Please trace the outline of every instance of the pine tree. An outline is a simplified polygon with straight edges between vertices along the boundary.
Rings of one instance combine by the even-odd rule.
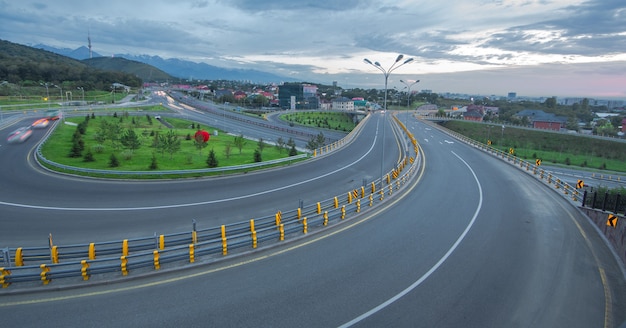
[[[211,149],[208,156],[207,160],[207,164],[209,168],[213,168],[218,166],[218,161],[216,157],[215,153],[213,149]]]
[[[262,162],[262,157],[261,152],[258,148],[256,149],[255,150],[253,156],[254,162]]]
[[[157,170],[158,168],[158,162],[156,157],[154,153],[152,155],[151,163],[149,167],[150,170]]]
[[[109,162],[109,167],[118,167],[120,165],[119,162],[119,161],[115,155],[116,154],[111,154]]]

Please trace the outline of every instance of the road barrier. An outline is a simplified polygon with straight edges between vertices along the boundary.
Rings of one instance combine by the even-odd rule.
[[[413,146],[412,152],[406,152],[403,159],[390,171],[396,174],[387,174],[383,177],[369,183],[364,180],[361,188],[348,191],[348,198],[336,196],[288,211],[279,211],[275,214],[246,221],[204,229],[196,229],[196,219],[192,220],[192,231],[170,234],[156,234],[140,238],[69,245],[54,245],[50,235],[48,247],[30,247],[4,248],[0,254],[0,264],[4,262],[4,267],[0,267],[0,285],[4,288],[17,284],[39,282],[43,285],[47,285],[56,280],[73,278],[77,281],[87,281],[98,275],[108,275],[106,279],[113,279],[129,275],[134,272],[146,272],[159,270],[163,267],[203,262],[210,263],[218,260],[230,254],[249,251],[261,246],[272,246],[289,238],[294,238],[337,224],[349,216],[362,214],[361,200],[366,199],[372,207],[377,200],[382,204],[384,191],[388,190],[389,194],[407,184],[416,173],[421,165],[421,159],[416,141],[403,124],[394,116],[395,122],[409,137]],[[374,196],[380,192],[380,198]]]

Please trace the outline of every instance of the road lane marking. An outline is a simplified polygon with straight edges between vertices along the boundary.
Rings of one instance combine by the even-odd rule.
[[[483,197],[482,187],[475,173],[467,162],[454,152],[452,152],[455,156],[465,164],[472,174],[475,180],[479,190],[479,202],[477,207],[471,220],[463,232],[452,246],[441,259],[421,277],[407,288],[381,304],[339,327],[341,328],[350,327],[373,315],[382,310],[407,294],[416,288],[432,275],[450,256],[456,249],[463,240],[474,224],[482,207]]]

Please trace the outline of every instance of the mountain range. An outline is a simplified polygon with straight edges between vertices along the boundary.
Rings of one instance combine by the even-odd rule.
[[[172,76],[182,79],[213,80],[222,80],[249,81],[254,83],[289,82],[294,82],[299,81],[294,79],[266,72],[250,69],[230,69],[214,66],[204,63],[199,63],[173,58],[165,59],[158,56],[142,55],[116,54],[112,57],[119,57],[153,66],[163,71]],[[41,44],[38,44],[31,47],[45,50],[79,60],[90,59],[89,49],[85,45],[75,49],[65,48],[57,48]],[[91,55],[92,58],[104,57],[94,51]]]

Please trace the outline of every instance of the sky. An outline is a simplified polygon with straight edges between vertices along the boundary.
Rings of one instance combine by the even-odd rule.
[[[388,87],[402,90],[407,86],[399,81],[421,81],[410,90],[506,96],[511,91],[520,96],[588,97],[598,99],[626,99],[626,1],[622,0],[376,0],[176,0],[66,0],[62,1],[0,0],[0,39],[27,45],[43,44],[72,49],[87,45],[90,35],[93,51],[105,56],[116,54],[148,55],[202,62],[219,67],[254,69],[315,83],[331,84],[334,80],[343,88],[383,89],[385,80],[383,72],[364,62],[364,58],[380,63],[385,72],[390,70],[398,55],[414,59],[409,64],[394,67],[388,75]]]

